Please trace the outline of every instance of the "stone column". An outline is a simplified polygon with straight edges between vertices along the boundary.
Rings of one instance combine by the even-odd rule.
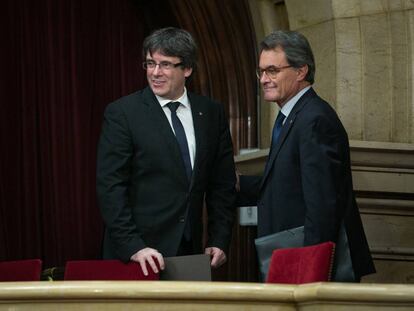
[[[372,141],[414,143],[414,107],[413,96],[414,48],[414,1],[378,0],[285,0],[289,19],[290,29],[300,31],[309,39],[316,58],[316,75],[315,90],[336,109],[347,130],[350,139]]]

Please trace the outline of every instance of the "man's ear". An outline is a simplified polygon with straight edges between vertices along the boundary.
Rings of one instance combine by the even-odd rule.
[[[297,81],[304,81],[308,72],[309,68],[308,69],[308,65],[304,65],[301,67],[296,69],[297,71]]]
[[[184,68],[184,74],[185,78],[187,78],[192,74],[193,70],[192,68]]]

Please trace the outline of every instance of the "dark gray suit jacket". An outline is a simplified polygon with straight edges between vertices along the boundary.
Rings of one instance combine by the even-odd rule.
[[[192,180],[188,181],[179,147],[170,125],[160,105],[150,87],[115,101],[107,107],[98,148],[97,173],[97,190],[99,205],[106,228],[103,248],[104,258],[115,258],[128,261],[131,255],[143,248],[150,247],[157,249],[163,256],[175,256],[182,237],[187,215],[190,217],[191,229],[195,252],[202,252],[202,206],[205,198],[208,214],[208,237],[207,246],[214,246],[226,250],[229,245],[234,217],[235,180],[232,144],[227,120],[222,105],[208,98],[188,93],[192,111],[196,143],[196,152]]]
[[[299,99],[286,120],[277,143],[270,151],[263,177],[241,176],[241,194],[239,204],[250,204],[257,203],[258,209],[258,235],[263,236],[304,225],[305,231],[305,238],[304,245],[311,245],[327,241],[336,242],[340,225],[344,221],[346,232],[348,238],[354,271],[357,278],[375,271],[353,192],[352,178],[351,173],[349,144],[347,134],[336,113],[329,104],[322,100],[311,88]]]

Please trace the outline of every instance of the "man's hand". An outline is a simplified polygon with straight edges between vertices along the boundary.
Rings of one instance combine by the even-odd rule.
[[[205,254],[212,256],[211,257],[211,267],[216,268],[217,268],[226,262],[227,258],[226,259],[226,254],[220,249],[216,247],[209,247],[205,249]]]
[[[139,263],[144,274],[146,277],[148,274],[148,272],[146,264],[148,262],[154,273],[158,273],[159,272],[158,267],[154,259],[155,258],[158,262],[160,269],[163,270],[165,266],[163,257],[161,253],[159,253],[156,249],[148,248],[149,247],[142,249],[130,257],[130,260]]]

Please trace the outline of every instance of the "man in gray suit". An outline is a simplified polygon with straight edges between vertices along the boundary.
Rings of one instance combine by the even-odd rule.
[[[98,148],[97,171],[97,190],[100,210],[106,226],[103,249],[103,258],[138,262],[147,275],[146,263],[157,273],[158,269],[156,261],[163,270],[165,256],[187,255],[203,252],[202,237],[202,208],[205,201],[208,214],[208,237],[205,253],[211,255],[211,267],[218,267],[226,261],[226,253],[230,240],[234,217],[235,183],[233,149],[227,120],[222,105],[206,97],[187,92],[185,82],[193,73],[196,63],[196,45],[191,35],[186,31],[175,28],[165,28],[156,31],[146,38],[143,45],[143,66],[146,71],[149,87],[119,99],[107,106]]]
[[[302,34],[292,31],[275,31],[266,37],[260,44],[260,56],[257,74],[266,101],[278,103],[280,110],[274,126],[270,151],[263,176],[240,176],[240,204],[258,204],[258,236],[264,236],[304,225],[304,246],[311,245],[327,241],[337,242],[340,229],[343,224],[347,237],[355,282],[364,275],[375,272],[373,263],[354,196],[350,163],[350,152],[347,134],[336,113],[327,102],[320,98],[312,88],[315,72],[315,65],[312,50],[307,40]]]

